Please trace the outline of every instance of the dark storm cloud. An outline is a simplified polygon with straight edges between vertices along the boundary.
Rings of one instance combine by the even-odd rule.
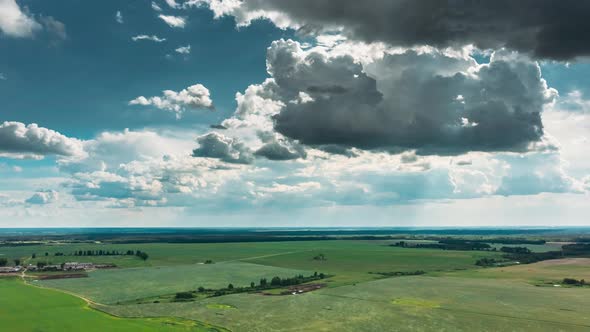
[[[318,33],[343,27],[345,34],[352,38],[370,42],[379,41],[402,46],[429,45],[440,47],[473,44],[482,49],[506,47],[539,57],[563,60],[590,55],[590,38],[588,34],[590,27],[590,1],[578,0],[440,0],[297,0],[244,0],[239,8],[222,11],[222,14],[234,15],[240,24],[246,24],[253,18],[265,17],[275,21],[277,25],[294,27],[305,33]],[[277,12],[285,16],[290,24],[285,24],[285,17],[277,18]]]
[[[202,157],[215,158],[229,163],[248,164],[252,163],[253,159],[251,151],[241,142],[234,138],[230,138],[214,132],[199,137],[197,140],[199,147],[193,151],[193,157]]]
[[[277,41],[269,48],[267,61],[269,71],[278,86],[276,93],[285,106],[273,117],[276,132],[307,145],[337,145],[367,149],[390,149],[398,147],[417,149],[419,153],[457,154],[469,151],[525,151],[531,142],[537,141],[544,135],[540,114],[544,106],[555,98],[557,92],[547,87],[537,64],[518,54],[504,51],[495,53],[488,65],[478,66],[474,59],[449,56],[439,52],[419,54],[413,51],[387,55],[382,59],[363,67],[348,56],[329,57],[319,53],[302,51],[298,43],[290,41]],[[307,97],[294,102],[303,90]],[[332,89],[336,85],[343,89]],[[316,89],[320,86],[329,88]]]

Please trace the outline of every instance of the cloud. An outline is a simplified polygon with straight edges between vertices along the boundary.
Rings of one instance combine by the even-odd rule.
[[[586,33],[590,28],[586,15],[590,10],[590,3],[582,1],[538,0],[513,1],[509,0],[487,1],[393,0],[375,0],[360,6],[356,0],[330,0],[326,1],[304,0],[295,2],[290,0],[191,0],[187,4],[197,6],[207,5],[217,17],[228,15],[235,17],[238,26],[244,26],[257,19],[268,19],[280,28],[292,28],[304,33],[320,33],[328,31],[341,31],[349,38],[369,42],[381,41],[391,45],[409,47],[427,45],[438,47],[473,45],[481,49],[496,49],[505,47],[539,57],[563,60],[590,55],[590,44]]]
[[[45,30],[59,40],[67,40],[67,34],[65,25],[61,22],[50,16],[41,16],[40,19],[41,24],[44,26]]]
[[[255,155],[267,158],[267,159],[279,161],[290,160],[307,157],[304,147],[297,143],[268,133],[259,133],[259,136],[264,144],[259,149],[255,151]]]
[[[181,118],[183,113],[187,108],[194,109],[213,109],[213,103],[211,99],[209,90],[204,86],[200,84],[196,84],[177,92],[170,90],[163,90],[163,96],[148,97],[140,96],[134,99],[129,102],[130,105],[153,106],[159,109],[170,111],[176,113],[176,118]]]
[[[133,42],[134,41],[146,40],[151,41],[158,43],[160,43],[166,41],[166,38],[159,38],[158,36],[154,35],[139,35],[132,37]]]
[[[37,192],[34,194],[29,198],[25,200],[25,203],[36,205],[44,205],[53,203],[59,200],[59,193],[56,191],[52,190],[49,190],[45,191],[41,191]]]
[[[186,24],[186,20],[184,17],[160,14],[158,17],[171,27],[176,28],[184,28]]]
[[[559,106],[560,109],[583,114],[584,113],[590,113],[590,100],[586,99],[582,91],[578,90],[573,90],[568,92],[565,97],[561,98],[560,97]]]
[[[124,19],[122,14],[121,11],[117,11],[115,15],[115,20],[116,18],[117,23],[122,24],[124,23]]]
[[[0,73],[0,80],[7,80],[7,78],[5,74],[4,73]]]
[[[22,158],[28,156],[39,158],[48,155],[55,155],[77,157],[85,155],[80,139],[70,138],[50,129],[40,127],[36,124],[32,124],[26,125],[19,122],[5,122],[0,125],[0,154],[7,157],[18,158]]]
[[[272,110],[254,120],[259,127],[270,120],[277,133],[310,146],[335,145],[365,149],[416,149],[421,154],[459,154],[470,151],[525,151],[543,136],[543,127],[540,115],[544,108],[555,100],[557,92],[547,86],[537,63],[515,53],[503,50],[495,52],[487,64],[479,64],[471,57],[460,54],[453,54],[431,49],[423,51],[406,50],[401,53],[388,53],[369,63],[358,63],[352,56],[323,49],[303,50],[298,42],[280,40],[272,43],[267,53],[267,67],[272,79],[252,91],[258,95],[257,106],[245,109],[239,104],[234,120],[226,120],[223,124],[230,127],[236,120],[242,121],[268,108]]]
[[[162,8],[154,1],[152,1],[151,4],[151,8],[156,11],[162,11]]]
[[[199,157],[216,158],[228,163],[247,164],[252,163],[254,159],[250,150],[242,143],[238,139],[227,137],[215,132],[213,132],[199,137],[197,140],[199,147],[193,151],[193,157]]]
[[[191,50],[191,46],[190,45],[186,45],[188,46],[179,47],[175,49],[175,53],[176,52],[180,54],[184,54],[185,55],[190,54]]]
[[[27,12],[23,12],[15,0],[0,0],[0,31],[7,36],[17,38],[29,38],[33,36],[35,32],[41,29],[41,25],[31,16]]]
[[[164,0],[169,7],[176,9],[176,8],[180,8],[180,5],[174,0]]]

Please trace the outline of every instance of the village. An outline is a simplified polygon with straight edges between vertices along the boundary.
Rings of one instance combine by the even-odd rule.
[[[0,273],[19,273],[25,271],[29,271],[33,272],[40,271],[46,272],[57,271],[86,271],[90,270],[99,269],[115,268],[117,266],[113,264],[100,264],[88,263],[70,262],[66,262],[61,264],[49,265],[40,262],[36,265],[30,264],[26,266],[16,265],[18,266],[8,266],[0,267]]]

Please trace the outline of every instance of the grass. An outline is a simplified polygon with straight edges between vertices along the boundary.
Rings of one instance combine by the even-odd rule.
[[[341,241],[325,241],[323,242],[314,242],[306,252],[302,250],[281,255],[244,259],[244,261],[280,267],[287,267],[312,271],[317,271],[336,276],[329,279],[329,285],[333,287],[378,279],[380,275],[370,274],[368,272],[409,272],[419,270],[431,273],[454,270],[471,269],[475,268],[474,263],[482,257],[495,257],[500,255],[499,253],[476,251],[445,251],[434,249],[419,249],[391,247],[369,242]],[[314,260],[313,257],[321,253],[325,255],[326,260]]]
[[[172,318],[120,318],[97,311],[88,307],[85,301],[76,297],[56,291],[25,285],[20,279],[12,278],[0,278],[0,331],[44,331],[48,332],[77,331],[97,332],[108,331],[143,331],[147,332],[166,331],[188,331],[203,332],[226,331],[226,330],[192,320]]]
[[[290,277],[299,274],[309,275],[311,272],[290,269],[273,267],[241,262],[226,262],[227,263],[185,265],[139,268],[99,270],[88,273],[88,278],[42,280],[35,282],[45,287],[61,289],[76,293],[100,303],[111,304],[184,291],[196,290],[201,286],[212,289],[225,288],[230,282],[235,286],[249,286],[251,282],[257,282],[263,277],[269,279],[275,276]]]
[[[453,251],[389,247],[386,241],[337,240],[332,241],[276,242],[261,243],[153,244],[112,245],[92,244],[51,245],[38,247],[0,248],[0,253],[10,258],[20,253],[29,257],[31,252],[67,252],[86,249],[121,250],[143,250],[151,256],[146,263],[134,257],[76,257],[78,261],[92,261],[111,262],[125,268],[89,272],[90,278],[38,281],[39,285],[63,289],[92,299],[105,305],[95,305],[100,309],[118,316],[131,317],[152,317],[146,320],[132,319],[133,324],[162,324],[169,321],[176,328],[193,328],[194,321],[205,321],[235,331],[544,331],[590,331],[590,318],[585,311],[590,305],[590,288],[572,287],[534,287],[538,283],[561,280],[566,277],[590,280],[590,261],[583,259],[554,260],[527,265],[487,268],[475,267],[474,262],[483,257],[501,257],[501,252]],[[230,283],[237,287],[247,286],[263,277],[269,279],[275,276],[290,277],[296,274],[309,275],[315,271],[334,276],[323,280],[329,286],[303,295],[269,296],[242,293],[211,298],[198,298],[191,302],[135,303],[134,299],[150,299],[165,294],[172,297],[175,292],[194,290],[201,286],[208,288],[224,288]],[[426,275],[386,278],[373,272],[412,272],[418,270],[426,271]],[[57,257],[49,255],[53,262],[74,260],[69,256]],[[100,313],[87,309],[81,300],[73,298],[85,312]],[[320,254],[324,254],[326,260],[314,260]],[[158,317],[182,317],[178,321]],[[216,264],[197,264],[209,259]],[[2,318],[4,306],[0,306],[0,318]],[[125,320],[105,315],[110,319]],[[534,250],[546,250],[540,246]]]
[[[590,301],[590,290],[536,287],[511,280],[473,279],[445,277],[411,276],[407,277],[383,279],[359,284],[325,289],[299,295],[281,296],[265,296],[253,294],[238,294],[197,302],[114,306],[103,309],[122,315],[141,316],[157,316],[168,314],[188,318],[199,318],[225,326],[235,332],[246,331],[587,331],[590,327],[590,317],[585,313]],[[223,304],[236,308],[229,310],[212,306],[222,300]]]
[[[504,279],[517,280],[537,285],[551,283],[560,282],[565,278],[584,279],[590,281],[590,258],[569,258],[565,259],[549,260],[531,264],[506,266],[506,267],[491,268],[463,271],[447,274],[453,276],[473,278],[483,278]]]

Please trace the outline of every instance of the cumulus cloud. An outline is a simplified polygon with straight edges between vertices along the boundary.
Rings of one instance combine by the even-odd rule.
[[[215,132],[213,132],[199,137],[197,140],[199,147],[193,151],[193,157],[202,157],[215,158],[229,163],[248,164],[252,163],[253,159],[251,151],[241,142],[237,139],[228,137]]]
[[[0,31],[7,36],[17,38],[23,38],[32,37],[36,31],[41,29],[41,24],[36,21],[32,16],[22,10],[15,0],[0,0]]]
[[[132,37],[133,42],[134,41],[139,41],[143,40],[152,41],[158,43],[160,43],[166,41],[166,38],[159,38],[158,36],[154,35],[139,35]]]
[[[59,200],[59,194],[57,191],[51,190],[48,190],[44,191],[39,191],[34,194],[29,198],[25,200],[25,203],[36,205],[41,205],[50,204],[55,202]]]
[[[278,160],[276,161],[291,160],[301,158],[306,158],[307,154],[303,146],[297,143],[269,133],[260,132],[259,136],[264,144],[259,149],[254,152],[256,156],[264,157],[270,160]]]
[[[184,54],[185,55],[190,54],[191,50],[191,45],[186,45],[188,46],[184,46],[176,48],[175,51],[176,52],[180,54]]]
[[[186,24],[186,20],[184,17],[160,14],[158,17],[171,27],[176,28],[184,28]]]
[[[537,0],[512,1],[434,0],[419,1],[409,0],[373,0],[360,6],[357,0],[300,1],[282,0],[190,0],[186,5],[207,6],[214,12],[216,17],[227,15],[235,17],[237,24],[242,27],[257,19],[268,19],[278,27],[296,29],[304,33],[319,33],[329,31],[342,31],[347,37],[368,42],[380,41],[397,46],[411,46],[429,45],[437,47],[460,46],[471,44],[483,49],[494,49],[506,47],[539,57],[558,59],[566,59],[590,55],[589,36],[584,32],[590,30],[590,22],[585,18],[590,10],[590,3],[583,1]]]
[[[147,97],[141,96],[134,99],[129,102],[130,105],[153,106],[159,109],[170,111],[175,113],[177,118],[181,118],[183,112],[187,109],[214,109],[209,90],[204,86],[200,84],[195,84],[178,92],[170,90],[164,90],[162,96]]]
[[[81,140],[67,137],[53,130],[41,127],[36,124],[32,124],[26,125],[19,122],[5,122],[0,125],[0,155],[16,158],[20,158],[30,156],[40,158],[47,155],[55,155],[75,157],[83,156],[85,154]]]
[[[540,115],[546,105],[551,105],[558,93],[547,86],[537,63],[524,56],[503,50],[493,53],[489,63],[479,64],[471,57],[460,54],[452,54],[432,49],[424,51],[407,50],[400,53],[388,53],[375,61],[363,64],[346,54],[331,54],[329,50],[312,49],[303,51],[299,42],[280,40],[273,42],[268,50],[267,65],[272,80],[248,89],[257,97],[250,97],[259,106],[236,110],[235,119],[254,118],[248,112],[271,118],[276,132],[310,146],[337,145],[367,149],[416,149],[420,153],[458,154],[470,151],[526,151],[531,143],[539,141],[543,135],[543,127]],[[255,119],[259,126],[269,120]],[[232,125],[232,120],[227,120],[223,125]]]

